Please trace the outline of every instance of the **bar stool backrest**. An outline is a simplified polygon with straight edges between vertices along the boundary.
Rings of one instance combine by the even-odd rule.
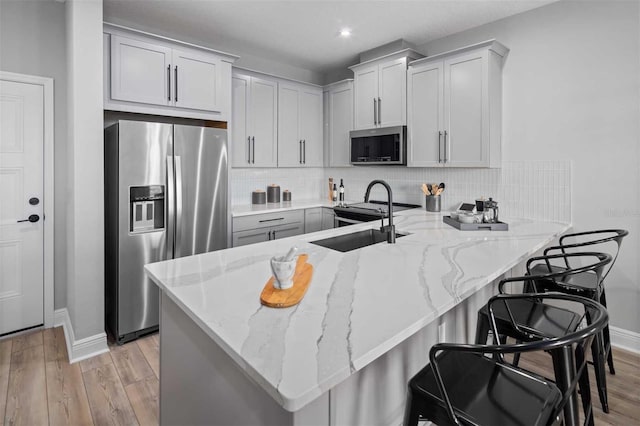
[[[597,252],[578,252],[574,253],[561,253],[539,256],[530,258],[526,263],[527,275],[528,281],[534,284],[539,280],[564,281],[568,276],[584,273],[592,273],[596,275],[597,282],[601,283],[604,278],[604,272],[607,265],[611,264],[613,259],[610,254]],[[549,272],[545,274],[533,273],[534,266],[544,263]],[[566,269],[558,270],[553,268],[554,261],[560,261],[566,265]],[[499,289],[501,293],[505,283],[513,280],[506,279],[501,281],[499,285]],[[518,281],[517,277],[514,281]]]
[[[621,229],[607,229],[601,230],[588,231],[563,235],[559,240],[559,245],[550,247],[544,250],[544,255],[558,253],[573,253],[583,251],[596,251],[611,254],[613,259],[610,264],[606,267],[600,281],[602,283],[613,267],[617,259],[623,239],[628,235],[628,231]],[[571,267],[567,261],[564,267]]]

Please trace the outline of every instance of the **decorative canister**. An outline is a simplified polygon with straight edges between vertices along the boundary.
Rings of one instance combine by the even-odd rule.
[[[291,192],[288,190],[284,190],[282,194],[282,200],[285,202],[290,202],[291,200]]]
[[[427,195],[426,198],[426,211],[433,212],[440,212],[441,210],[441,199],[440,195]]]
[[[252,192],[252,204],[265,204],[266,202],[266,195],[265,191],[261,190],[256,190]]]
[[[272,184],[267,187],[267,203],[280,203],[280,186],[278,185]]]

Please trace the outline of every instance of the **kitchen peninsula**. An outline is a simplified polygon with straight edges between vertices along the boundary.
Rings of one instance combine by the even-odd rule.
[[[474,335],[476,312],[495,291],[495,281],[548,244],[570,227],[566,224],[507,218],[509,232],[462,232],[442,223],[442,216],[417,209],[399,212],[394,221],[399,232],[408,234],[393,244],[382,243],[343,253],[315,245],[311,241],[379,226],[378,221],[146,265],[146,271],[161,290],[160,351],[160,423],[165,424],[395,424],[401,423],[407,380],[428,362],[428,348],[438,341],[468,341]],[[308,254],[315,271],[308,292],[300,304],[283,310],[260,306],[259,294],[270,276],[269,258],[284,253],[293,245]]]

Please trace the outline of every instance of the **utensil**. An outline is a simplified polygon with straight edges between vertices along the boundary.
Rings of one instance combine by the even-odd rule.
[[[431,195],[432,193],[432,185],[428,183],[426,185],[428,192],[428,193],[424,195]]]
[[[298,249],[296,246],[293,246],[287,253],[284,257],[283,261],[292,261]]]
[[[430,192],[426,184],[424,182],[421,187],[422,191],[425,195],[430,195]]]

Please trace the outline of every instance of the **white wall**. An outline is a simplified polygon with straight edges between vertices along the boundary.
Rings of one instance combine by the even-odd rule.
[[[511,49],[504,66],[503,107],[503,153],[505,161],[558,160],[571,161],[573,173],[572,206],[574,228],[578,231],[602,228],[624,228],[631,232],[624,242],[618,263],[606,282],[609,309],[612,325],[640,333],[640,261],[640,176],[640,109],[640,14],[638,2],[603,1],[584,2],[562,1],[420,46],[420,50],[431,55],[494,37]]]
[[[54,268],[54,307],[58,309],[66,306],[66,135],[66,61],[65,32],[65,8],[63,3],[51,1],[9,1],[1,0],[0,5],[0,70],[54,78],[54,153],[55,185],[54,189],[55,203],[54,211],[55,217],[54,229],[55,239]]]
[[[68,189],[66,201],[68,206],[67,238],[68,262],[67,307],[72,324],[75,339],[79,340],[100,334],[104,335],[104,262],[103,143],[102,6],[102,0],[67,0],[65,4],[66,12],[66,28],[68,87]]]

